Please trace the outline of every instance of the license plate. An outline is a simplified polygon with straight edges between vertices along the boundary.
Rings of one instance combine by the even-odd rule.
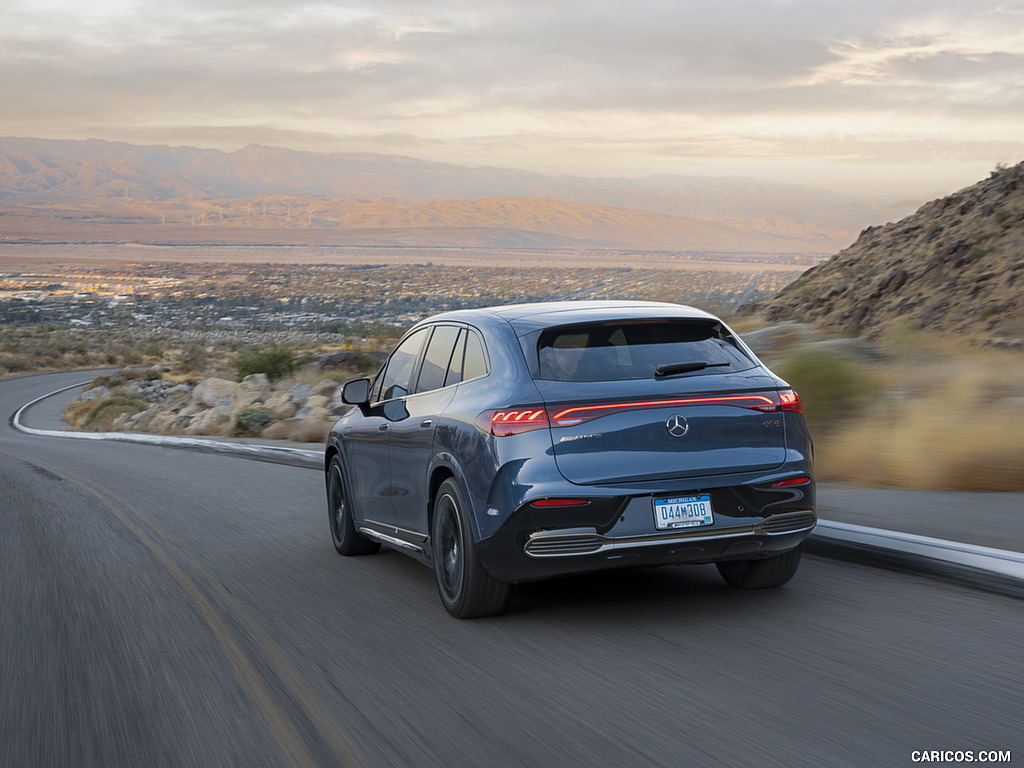
[[[653,505],[656,529],[672,529],[710,525],[714,523],[710,495],[706,494],[688,496],[661,498],[653,498]]]

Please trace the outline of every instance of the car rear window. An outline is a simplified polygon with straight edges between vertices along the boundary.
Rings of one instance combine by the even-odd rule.
[[[687,371],[687,375],[695,375],[734,372],[751,368],[754,364],[737,345],[733,336],[720,321],[700,319],[662,319],[640,320],[631,319],[548,328],[540,334],[538,341],[539,378],[560,381],[606,381],[653,378],[659,366],[706,363],[708,368]]]

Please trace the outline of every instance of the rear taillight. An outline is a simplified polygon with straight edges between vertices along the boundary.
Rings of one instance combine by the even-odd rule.
[[[731,406],[755,410],[766,413],[781,412],[803,413],[800,397],[793,391],[787,391],[737,395],[725,395],[579,405],[564,405],[545,408],[541,406],[518,406],[505,409],[486,411],[477,416],[476,423],[481,430],[497,436],[508,436],[545,428],[564,428],[576,426],[597,418],[625,412],[665,408],[685,408],[707,406]]]
[[[781,405],[780,410],[786,412],[803,413],[802,403],[798,394],[794,391],[783,391],[780,393]]]
[[[570,427],[595,418],[623,412],[663,408],[680,408],[723,405],[754,409],[767,412],[780,410],[779,400],[767,394],[753,394],[751,395],[727,395],[668,399],[662,400],[610,403],[593,405],[561,407],[550,409],[550,422],[553,427]]]
[[[520,407],[482,412],[476,419],[477,426],[484,431],[496,436],[507,436],[550,427],[547,412],[543,407]]]
[[[590,500],[581,499],[559,498],[553,498],[551,499],[539,499],[531,502],[531,506],[537,508],[575,507],[590,505]]]

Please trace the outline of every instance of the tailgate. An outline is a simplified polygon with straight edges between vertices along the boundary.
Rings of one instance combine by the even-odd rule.
[[[786,458],[785,421],[779,407],[779,393],[761,377],[709,376],[672,382],[568,382],[536,381],[546,404],[550,420],[554,456],[560,473],[571,482],[585,484],[681,479],[779,468]],[[736,386],[736,379],[754,379],[755,386]]]

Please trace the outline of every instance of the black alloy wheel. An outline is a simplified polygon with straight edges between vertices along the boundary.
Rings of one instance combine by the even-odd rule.
[[[355,529],[344,476],[339,458],[332,458],[327,474],[327,499],[329,520],[333,544],[339,555],[354,556],[374,553],[380,549],[380,544],[364,537]]]
[[[453,480],[449,479],[442,483],[435,498],[432,526],[432,552],[438,591],[444,608],[455,618],[473,618],[500,614],[506,608],[511,595],[511,585],[496,579],[485,569],[476,554],[473,537],[461,492]]]

